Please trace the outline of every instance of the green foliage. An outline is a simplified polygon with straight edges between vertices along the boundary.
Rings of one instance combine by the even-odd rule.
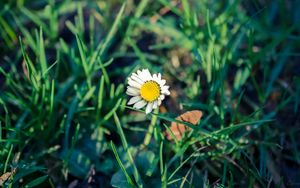
[[[0,2],[0,174],[10,173],[3,183],[4,187],[55,187],[59,186],[134,187],[279,187],[296,185],[300,172],[295,166],[300,165],[299,144],[297,140],[299,134],[299,98],[300,94],[299,61],[299,1],[213,1],[183,0],[99,1],[43,0],[39,1],[15,0]],[[161,109],[146,116],[143,110],[136,110],[126,105],[125,89],[128,75],[140,68],[148,68],[153,72],[161,72],[171,89],[171,95],[164,100]],[[203,114],[202,120],[196,125],[174,119],[182,113],[194,109],[201,110]],[[180,122],[190,128],[180,140],[176,140],[169,127],[171,122]],[[166,130],[174,137],[173,141],[167,140],[165,136]]]

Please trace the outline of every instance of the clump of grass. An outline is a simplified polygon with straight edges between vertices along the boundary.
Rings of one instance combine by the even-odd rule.
[[[25,0],[16,0],[0,4],[0,45],[1,51],[0,84],[0,165],[1,185],[12,187],[54,187],[58,186],[133,187],[204,187],[208,186],[229,187],[280,187],[297,185],[298,167],[300,162],[298,137],[299,133],[299,69],[297,65],[299,46],[299,31],[297,13],[300,3],[293,1],[280,1],[265,3],[258,1],[245,2],[195,1],[191,0],[173,1],[162,0],[156,1],[143,0],[135,4],[132,0],[121,3],[117,1],[101,1],[97,2],[44,0],[33,2]],[[148,115],[126,106],[125,86],[127,75],[140,68],[147,68],[155,72],[162,72],[171,87],[171,95],[157,112]],[[196,125],[186,122],[180,122],[192,130],[185,133],[182,139],[167,140],[164,133],[169,130],[171,122],[179,122],[175,118],[184,112],[195,109],[204,112],[201,121]]]

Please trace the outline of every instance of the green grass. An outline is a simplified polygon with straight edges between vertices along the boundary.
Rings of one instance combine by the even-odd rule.
[[[81,187],[267,187],[286,187],[299,186],[300,144],[298,140],[300,129],[299,111],[300,79],[299,59],[300,41],[299,1],[238,1],[181,0],[101,1],[42,0],[38,1],[15,0],[0,2],[0,174],[10,173],[9,177],[0,181],[6,187],[66,187],[71,184]],[[129,97],[125,94],[127,78],[132,72],[146,67],[153,73],[161,72],[170,87],[171,95],[164,100],[159,110],[147,115],[142,111],[125,105]],[[165,138],[165,131],[170,131],[169,126],[176,117],[189,110],[201,110],[204,114],[198,125],[183,122],[191,130],[180,140],[170,141]]]

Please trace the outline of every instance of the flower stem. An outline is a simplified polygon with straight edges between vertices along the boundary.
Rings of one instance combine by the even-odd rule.
[[[151,137],[153,133],[155,125],[157,120],[157,116],[155,115],[152,115],[151,121],[144,139],[143,146],[143,147],[147,147],[149,144],[151,140]],[[154,112],[156,115],[159,111],[159,110],[158,108],[154,110]]]

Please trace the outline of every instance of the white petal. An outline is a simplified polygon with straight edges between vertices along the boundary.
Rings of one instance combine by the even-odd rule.
[[[135,96],[139,95],[139,90],[133,87],[129,86],[127,88],[126,94],[131,96]]]
[[[151,80],[152,80],[152,77],[148,69],[143,69],[143,75],[146,80],[146,81]]]
[[[158,106],[160,106],[162,101],[160,98],[156,101],[158,101]]]
[[[149,103],[147,104],[149,105],[147,105],[145,113],[147,114],[151,112],[153,108],[153,103],[151,102]]]
[[[156,77],[154,77],[154,74],[152,80],[153,80],[160,85],[160,80]]]
[[[131,86],[127,86],[127,91],[139,94],[139,89],[136,88]]]
[[[128,84],[131,86],[139,89],[140,88],[142,84],[138,83],[139,82],[134,81],[131,79],[129,79]]]
[[[138,77],[137,73],[132,73],[132,76],[137,76]]]
[[[162,74],[158,73],[158,79],[161,79],[161,75]]]
[[[160,88],[162,89],[161,90],[162,94],[170,95],[168,94],[170,94],[169,90],[169,86],[164,86]]]
[[[163,89],[162,94],[169,95],[170,95],[170,91],[168,90],[164,90]]]
[[[164,100],[165,96],[164,95],[160,95],[159,99],[160,98],[162,100]]]
[[[134,104],[135,103],[136,103],[141,100],[141,97],[139,96],[134,96],[136,97],[132,97],[127,104],[130,105]]]
[[[144,69],[140,70],[142,71],[138,70],[137,74],[138,73],[140,79],[142,79],[144,81],[148,80],[146,78],[146,77]]]
[[[152,76],[155,81],[159,80],[158,79],[157,75],[156,74],[152,74],[154,75]]]
[[[144,82],[138,75],[132,75],[131,78],[132,80],[137,82],[141,84],[145,83]]]
[[[146,77],[144,70],[140,71],[142,70],[138,70],[137,72],[138,78],[144,82],[148,81],[148,79]]]
[[[159,81],[159,83],[161,87],[165,85],[166,82],[167,81],[163,79]]]
[[[136,73],[132,73],[131,78],[136,78],[140,80],[141,80],[139,75]]]
[[[142,70],[137,70],[137,75],[139,76],[143,76],[143,70],[141,71]]]
[[[158,101],[157,100],[153,102],[153,109],[156,109],[158,106]]]
[[[147,104],[146,101],[142,100],[134,104],[133,108],[139,109],[142,108]]]
[[[169,86],[164,86],[160,89],[164,90],[168,90],[169,88]]]
[[[126,91],[126,94],[130,96],[138,96],[140,94],[137,94]]]

